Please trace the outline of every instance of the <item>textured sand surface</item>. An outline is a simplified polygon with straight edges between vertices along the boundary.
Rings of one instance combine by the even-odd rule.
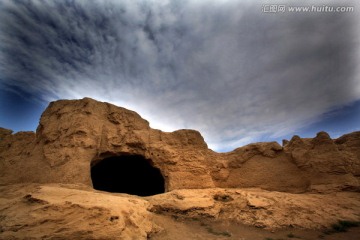
[[[293,233],[300,229],[315,229],[312,236],[321,234],[321,231],[339,220],[360,220],[360,198],[358,193],[348,192],[321,194],[296,194],[266,191],[259,189],[227,189],[177,190],[164,194],[147,197],[140,197],[124,194],[114,194],[97,191],[82,185],[50,184],[46,185],[32,184],[18,184],[0,187],[0,239],[181,239],[185,239],[192,234],[192,239],[238,239],[245,236],[269,236],[283,234],[287,231]],[[270,230],[287,229],[282,232],[270,233]],[[304,231],[297,233],[304,235]]]

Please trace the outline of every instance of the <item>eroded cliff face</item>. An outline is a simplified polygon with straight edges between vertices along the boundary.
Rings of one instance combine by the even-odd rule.
[[[4,185],[15,183],[74,183],[92,186],[91,167],[110,157],[123,156],[141,156],[153,167],[159,169],[164,179],[165,190],[211,188],[215,187],[230,188],[258,187],[263,189],[289,192],[354,190],[359,191],[360,161],[360,132],[351,133],[334,140],[322,131],[314,139],[305,139],[295,136],[282,147],[277,142],[251,144],[227,153],[217,153],[209,149],[200,133],[193,130],[180,130],[170,133],[150,128],[148,122],[140,117],[137,113],[108,103],[99,102],[89,98],[78,100],[62,100],[51,103],[42,115],[36,132],[21,132],[14,134],[5,129],[0,129],[0,183]],[[127,169],[118,169],[120,174]]]
[[[2,167],[1,183],[37,182],[44,183],[52,182],[63,183],[82,183],[88,185],[92,185],[90,173],[90,168],[105,158],[126,155],[141,155],[151,163],[155,168],[159,168],[165,180],[165,186],[166,190],[186,188],[195,188],[214,187],[207,161],[206,156],[209,151],[202,137],[197,131],[189,130],[181,130],[170,133],[161,132],[150,128],[148,122],[142,118],[135,112],[106,103],[98,102],[88,98],[80,100],[62,100],[51,103],[42,115],[36,133],[22,132],[12,135],[4,129],[4,136],[0,144],[0,155]]]

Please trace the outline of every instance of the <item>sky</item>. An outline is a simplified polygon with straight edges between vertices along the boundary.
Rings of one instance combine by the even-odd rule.
[[[112,103],[135,111],[150,122],[150,126],[165,131],[173,131],[179,129],[195,129],[201,132],[211,149],[222,152],[253,142],[264,141],[281,141],[295,135],[303,137],[314,137],[318,131],[326,130],[334,138],[349,132],[360,130],[360,13],[360,4],[353,0],[334,1],[328,0],[309,1],[276,0],[93,0],[0,0],[0,126],[18,131],[34,131],[38,124],[40,116],[50,101],[61,99],[77,99],[88,97]],[[289,12],[292,6],[306,7],[345,6],[354,7],[354,12]],[[271,5],[284,5],[287,11],[274,13],[266,12]]]

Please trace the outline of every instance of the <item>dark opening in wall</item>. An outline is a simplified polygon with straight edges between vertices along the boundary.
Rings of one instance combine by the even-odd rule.
[[[150,163],[150,161],[139,155],[125,155],[106,158],[91,167],[91,176],[94,188],[98,190],[111,192],[124,193],[142,196],[149,196],[165,192],[164,179],[159,169],[153,167]]]

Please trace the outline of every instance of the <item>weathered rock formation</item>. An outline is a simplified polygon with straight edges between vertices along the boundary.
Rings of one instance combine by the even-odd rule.
[[[177,189],[198,189],[218,187],[225,188],[234,188],[257,187],[262,189],[296,193],[310,191],[322,192],[344,190],[360,191],[360,132],[351,133],[334,140],[325,132],[320,132],[314,139],[305,139],[295,136],[283,146],[275,142],[250,144],[228,153],[217,153],[209,149],[200,133],[193,130],[180,130],[169,133],[150,128],[148,122],[140,117],[137,113],[108,103],[99,102],[89,98],[78,100],[62,100],[51,103],[42,115],[36,132],[20,132],[13,135],[10,130],[0,129],[0,185],[20,183],[51,183],[84,184],[89,186],[93,184],[91,170],[104,160],[112,158],[116,161],[124,161],[129,158],[141,158],[152,167],[158,169],[164,180],[164,190],[169,191]],[[133,170],[129,164],[123,167],[116,165],[119,176]],[[140,181],[134,185],[141,185]],[[132,179],[128,182],[138,181]],[[115,179],[123,181],[127,179]]]
[[[21,132],[13,134],[11,130],[0,128],[0,239],[159,239],[244,239],[244,232],[238,230],[241,224],[269,229],[288,228],[323,229],[340,220],[360,221],[359,181],[360,177],[360,132],[349,133],[333,141],[326,132],[320,132],[314,139],[306,139],[295,136],[281,146],[275,142],[250,144],[227,153],[217,153],[209,149],[200,134],[193,130],[180,130],[169,133],[149,128],[148,122],[133,111],[85,98],[81,100],[64,100],[52,102],[42,115],[36,132]],[[269,232],[264,231],[262,236],[257,231],[245,239],[264,239]],[[356,239],[359,233],[355,232],[335,239]],[[215,229],[217,223],[224,223],[225,232]],[[306,239],[313,239],[319,235],[316,231]]]

